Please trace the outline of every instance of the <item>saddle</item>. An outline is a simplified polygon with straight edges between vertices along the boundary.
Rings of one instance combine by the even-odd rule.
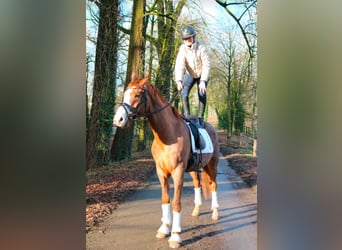
[[[195,143],[196,148],[200,149],[204,149],[206,145],[205,141],[201,135],[200,136],[199,128],[201,128],[200,124],[198,119],[194,119],[196,120],[188,120],[188,124],[194,137]]]
[[[204,139],[201,135],[199,131],[199,128],[203,128],[202,127],[199,122],[199,118],[192,119],[182,118],[186,121],[190,128],[193,136],[194,137],[195,147],[200,150],[199,159],[199,161],[197,161],[197,153],[193,151],[192,155],[188,161],[186,172],[195,171],[200,172],[199,166],[202,162],[202,155],[201,150],[205,148],[206,144],[205,140]]]

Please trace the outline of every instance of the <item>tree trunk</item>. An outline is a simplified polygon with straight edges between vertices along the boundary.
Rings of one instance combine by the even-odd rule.
[[[108,160],[109,142],[112,124],[113,108],[115,96],[115,87],[117,56],[117,28],[118,6],[118,1],[103,0],[99,6],[100,15],[99,16],[99,24],[96,51],[94,83],[92,105],[90,113],[87,135],[86,141],[87,147],[86,157],[87,159],[87,169],[97,167],[103,165],[104,161]]]
[[[144,18],[145,0],[134,0],[133,7],[133,15],[132,19],[130,40],[129,47],[127,68],[126,75],[125,88],[131,80],[131,76],[134,71],[137,75],[141,74],[143,65],[142,60],[142,54],[144,50],[143,32],[144,22]],[[126,128],[118,128],[114,138],[111,150],[111,158],[114,160],[120,160],[128,158],[131,156],[131,150],[133,134],[134,124],[133,122],[128,124]]]
[[[158,0],[157,3],[158,12],[166,15],[170,13],[173,13],[172,19],[161,16],[157,16],[158,32],[158,43],[157,47],[159,62],[159,69],[157,72],[156,80],[156,84],[157,88],[161,91],[161,93],[166,99],[170,99],[170,96],[171,84],[173,76],[173,63],[175,59],[176,55],[175,50],[175,29],[178,18],[184,5],[186,1],[184,0],[180,1],[175,9],[173,6],[173,1],[167,0]]]

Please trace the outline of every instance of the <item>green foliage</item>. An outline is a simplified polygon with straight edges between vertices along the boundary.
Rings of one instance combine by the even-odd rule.
[[[139,152],[149,150],[153,140],[153,136],[152,131],[149,124],[148,123],[147,119],[143,117],[141,117],[135,122],[134,135],[133,133],[132,144],[132,152]]]
[[[216,113],[218,118],[218,129],[222,129],[227,130],[229,129],[228,114],[227,109],[227,105],[228,104],[224,103],[223,104],[215,108]]]

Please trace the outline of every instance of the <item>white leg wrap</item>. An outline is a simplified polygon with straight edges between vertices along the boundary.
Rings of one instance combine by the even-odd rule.
[[[156,236],[158,238],[164,238],[170,235],[171,216],[171,205],[169,204],[162,204],[162,219],[161,217],[162,224],[158,230]]]
[[[181,213],[175,212],[173,210],[173,218],[172,229],[172,233],[176,232],[179,233],[181,232]]]
[[[168,241],[171,242],[176,242],[181,243],[182,241],[180,235],[175,233],[176,234],[172,234]]]
[[[158,230],[158,232],[163,234],[166,235],[162,237],[164,237],[169,235],[170,234],[170,230],[169,226],[168,226],[164,224],[162,224]]]
[[[162,217],[161,221],[163,222],[163,224],[170,225],[171,225],[171,205],[170,203],[168,204],[162,204]]]
[[[168,204],[162,204],[162,216],[161,220],[163,224],[167,225],[171,225],[171,207],[170,203]]]
[[[195,205],[202,205],[201,190],[201,188],[194,188],[195,199],[194,201]]]
[[[211,193],[212,195],[212,202],[211,209],[214,209],[219,207],[217,196],[217,192],[212,191]]]

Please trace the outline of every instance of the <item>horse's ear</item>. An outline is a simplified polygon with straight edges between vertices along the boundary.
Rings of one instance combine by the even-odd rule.
[[[144,84],[149,80],[150,76],[150,73],[149,73],[141,80],[140,84],[142,85],[146,85]]]
[[[138,79],[136,73],[137,72],[133,72],[131,75],[131,82],[136,81]]]

